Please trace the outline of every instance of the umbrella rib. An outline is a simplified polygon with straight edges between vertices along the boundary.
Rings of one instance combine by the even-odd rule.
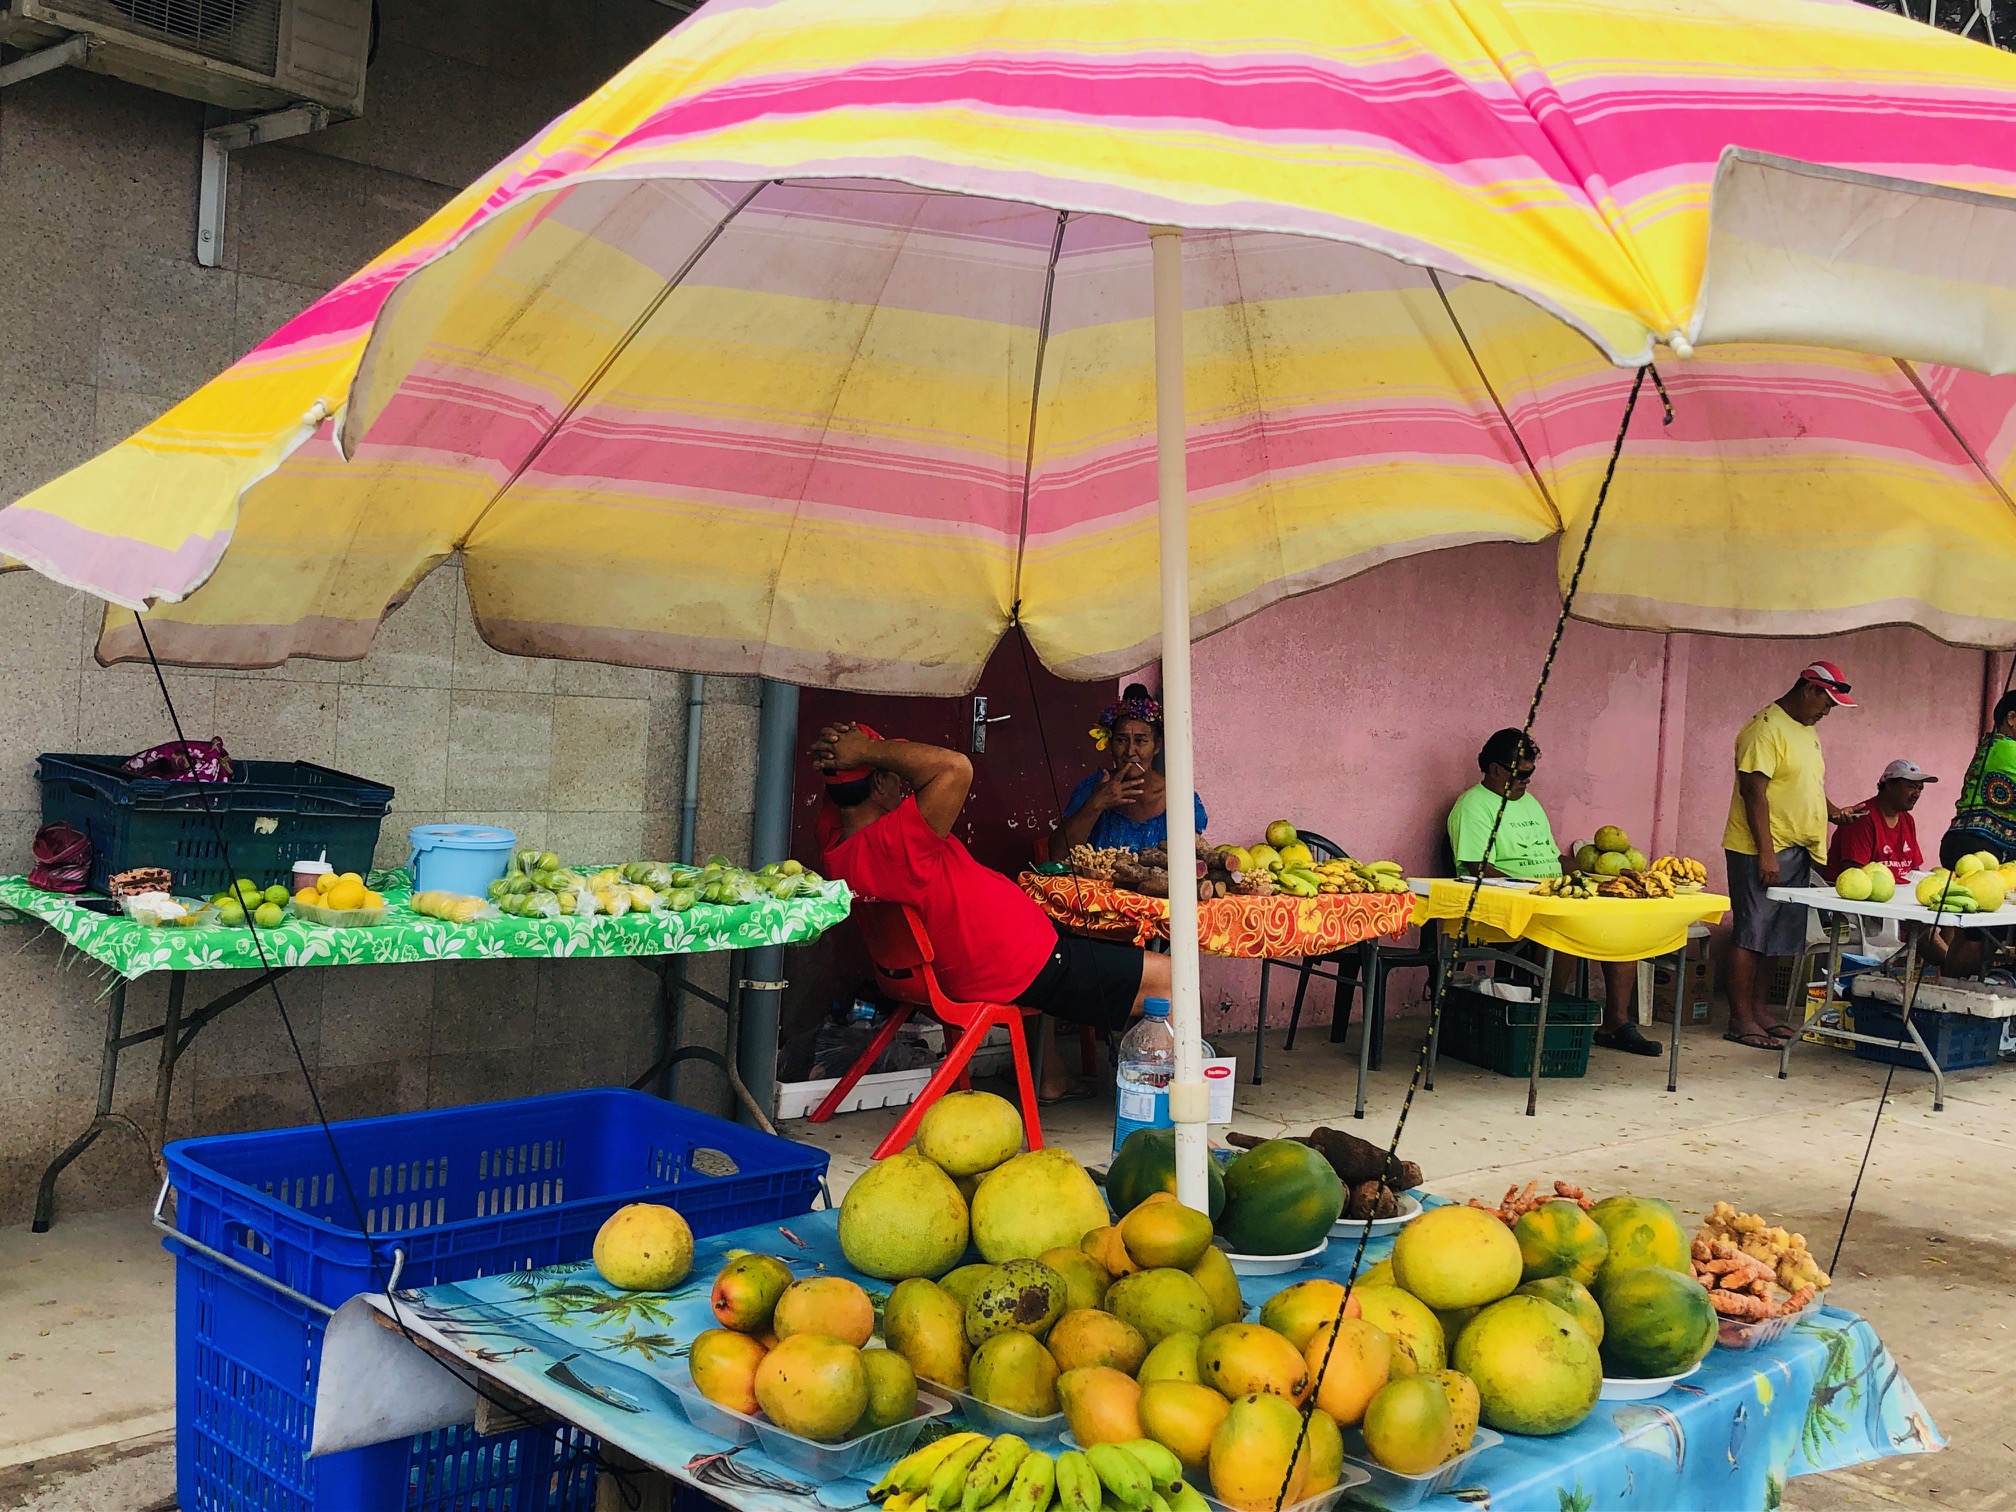
[[[1565,528],[1565,519],[1497,391],[1486,373],[1461,321],[1454,310],[1438,272],[1430,268],[1425,270],[1452,325],[1476,373],[1526,465],[1535,487],[1550,510],[1554,513],[1558,527]]]
[[[525,474],[562,429],[584,405],[624,351],[634,341],[744,208],[773,181],[758,182],[733,204],[666,281],[565,404],[539,439],[457,540],[455,549],[465,552],[469,542],[488,515]]]
[[[1901,358],[1893,360],[1926,405],[1940,422],[2012,514],[2016,514],[2016,504],[2000,480],[1962,433],[1954,421],[1930,391],[1910,361]]]
[[[1033,485],[1033,469],[1044,366],[1053,311],[1056,277],[1069,212],[1059,210],[1047,264],[1033,363],[1031,395],[1025,447],[1024,477],[1022,482],[1020,519],[1011,587],[1011,623],[1019,624],[1023,570],[1025,561]]]

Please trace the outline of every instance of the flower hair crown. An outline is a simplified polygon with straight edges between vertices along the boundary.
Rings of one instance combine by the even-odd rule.
[[[1088,731],[1097,750],[1104,752],[1112,740],[1114,727],[1121,719],[1136,719],[1155,727],[1162,722],[1162,710],[1159,702],[1151,698],[1133,698],[1108,706],[1100,712],[1098,723]]]

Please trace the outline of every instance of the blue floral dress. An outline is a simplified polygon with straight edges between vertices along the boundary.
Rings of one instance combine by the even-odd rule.
[[[1102,814],[1096,821],[1087,842],[1097,849],[1113,848],[1139,851],[1163,847],[1167,844],[1167,815],[1159,815],[1144,821],[1134,821],[1115,808]],[[1074,789],[1064,808],[1064,817],[1073,816],[1084,806],[1097,784],[1101,773],[1096,771],[1088,774]],[[1201,799],[1194,796],[1196,832],[1201,835],[1207,827],[1208,817]]]

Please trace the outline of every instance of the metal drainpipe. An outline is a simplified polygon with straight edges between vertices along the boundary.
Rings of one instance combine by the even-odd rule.
[[[695,673],[688,676],[682,806],[676,858],[681,864],[691,865],[695,852],[702,727],[705,705],[705,676]],[[662,1059],[682,1041],[687,994],[682,990],[674,991],[666,1017],[662,1021],[656,1059]],[[679,1075],[683,1061],[659,1076],[656,1090],[659,1097],[676,1101]]]
[[[789,854],[799,702],[798,687],[766,679],[762,686],[750,865],[755,868],[784,860]],[[781,1011],[783,955],[781,946],[769,945],[744,952],[736,994],[740,1009],[735,1051],[741,1079],[757,1105],[766,1110],[775,1106],[776,1068]],[[761,1125],[759,1118],[746,1105],[737,1104],[737,1121]]]

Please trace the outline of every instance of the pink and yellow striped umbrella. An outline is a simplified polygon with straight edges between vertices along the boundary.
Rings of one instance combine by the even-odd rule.
[[[960,692],[1017,618],[1050,666],[1084,677],[1140,666],[1159,648],[1148,224],[1184,227],[1193,630],[1199,634],[1392,557],[1461,541],[1579,539],[1628,381],[1615,367],[1660,357],[1676,420],[1640,414],[1579,605],[1591,617],[1649,627],[1802,634],[1904,620],[1969,643],[2014,640],[2016,388],[1996,374],[2016,361],[2016,58],[1841,0],[714,0],[592,97],[208,386],[123,444],[0,512],[0,554],[148,615],[165,659],[242,666],[364,654],[380,620],[435,566],[459,553],[482,633],[504,650],[913,693]],[[135,653],[130,613],[112,614],[100,655]]]

